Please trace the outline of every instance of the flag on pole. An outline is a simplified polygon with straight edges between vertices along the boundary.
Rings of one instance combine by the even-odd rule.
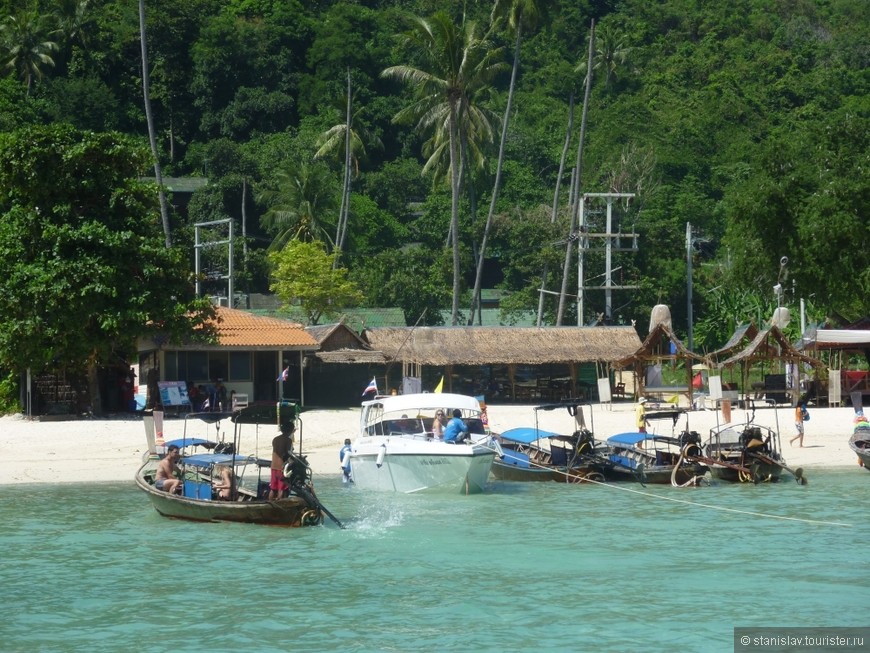
[[[442,393],[443,389],[444,380],[444,376],[442,375],[441,379],[435,388],[433,392],[436,393]]]
[[[289,366],[283,370],[283,371],[280,376],[275,380],[280,382],[284,381],[287,381],[289,377]]]
[[[378,390],[375,377],[367,386],[361,396],[365,396],[373,391],[376,395],[378,392]]]

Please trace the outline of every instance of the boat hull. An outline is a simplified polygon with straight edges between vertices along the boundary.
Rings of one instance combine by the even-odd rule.
[[[148,470],[154,466],[146,463],[135,476],[136,485],[147,494],[155,510],[163,516],[199,522],[235,522],[294,527],[320,524],[323,518],[320,510],[313,508],[301,497],[293,496],[273,501],[251,498],[235,501],[225,501],[193,498],[175,495],[156,488],[149,482]]]
[[[692,463],[688,464],[683,463],[674,473],[673,466],[644,466],[642,474],[634,469],[629,469],[620,465],[616,465],[607,471],[606,478],[611,481],[628,481],[641,482],[645,484],[653,484],[670,485],[674,483],[682,485],[705,475],[708,468],[704,465]]]
[[[855,430],[849,441],[849,445],[859,460],[859,464],[870,471],[870,430],[860,428]]]
[[[777,482],[781,479],[782,466],[759,461],[755,461],[745,466],[751,471],[748,473],[730,466],[719,465],[714,463],[708,464],[712,478],[725,482],[736,483]],[[743,468],[743,463],[739,459],[724,461]]]
[[[495,452],[486,448],[461,445],[443,445],[442,450],[434,450],[430,452],[400,451],[383,455],[380,466],[378,462],[380,447],[374,447],[370,452],[356,451],[352,458],[353,481],[357,489],[406,493],[426,491],[441,491],[471,494],[482,492],[487,482]],[[444,452],[443,447],[457,450],[454,452]]]

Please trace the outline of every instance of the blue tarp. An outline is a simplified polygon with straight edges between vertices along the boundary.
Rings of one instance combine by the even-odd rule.
[[[540,439],[552,438],[561,436],[561,434],[554,433],[530,427],[520,427],[505,431],[500,434],[501,438],[515,442],[526,444],[530,444]]]
[[[654,435],[636,432],[627,432],[625,433],[617,434],[612,436],[607,439],[607,443],[633,446],[642,441],[649,439],[654,439]]]
[[[186,456],[181,461],[187,465],[206,468],[216,464],[233,464],[234,459],[236,464],[251,463],[257,462],[256,458],[249,458],[245,456],[228,454],[205,453]]]
[[[181,438],[164,442],[167,448],[172,445],[174,445],[180,448],[196,446],[210,445],[210,449],[217,445],[216,442],[201,438],[196,438],[192,437],[190,438]]]

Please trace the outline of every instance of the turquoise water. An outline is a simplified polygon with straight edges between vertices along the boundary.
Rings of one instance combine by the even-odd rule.
[[[5,651],[652,651],[731,651],[734,626],[867,626],[870,595],[865,567],[870,530],[866,524],[870,473],[859,469],[810,473],[807,487],[788,482],[773,486],[719,486],[688,490],[620,485],[655,495],[804,519],[849,523],[850,527],[779,520],[675,503],[610,488],[582,485],[493,483],[486,494],[467,497],[364,495],[330,477],[316,483],[322,502],[349,527],[343,531],[333,525],[295,530],[232,524],[195,524],[161,518],[132,483],[95,484],[0,486],[0,580],[5,604],[0,621],[0,650]]]

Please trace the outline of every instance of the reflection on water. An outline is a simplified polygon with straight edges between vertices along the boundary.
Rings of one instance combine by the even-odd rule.
[[[322,502],[348,527],[342,531],[329,522],[321,527],[295,530],[235,524],[197,524],[161,518],[132,484],[0,486],[1,581],[7,605],[0,627],[3,651],[99,651],[478,650],[732,650],[732,627],[756,625],[865,625],[857,606],[866,606],[870,593],[859,565],[869,535],[863,509],[870,473],[857,469],[810,473],[807,487],[788,482],[773,486],[719,486],[697,489],[627,486],[653,495],[797,518],[848,523],[848,527],[779,520],[659,500],[610,488],[582,485],[493,483],[486,494],[464,497],[360,493],[332,478],[316,480]]]

